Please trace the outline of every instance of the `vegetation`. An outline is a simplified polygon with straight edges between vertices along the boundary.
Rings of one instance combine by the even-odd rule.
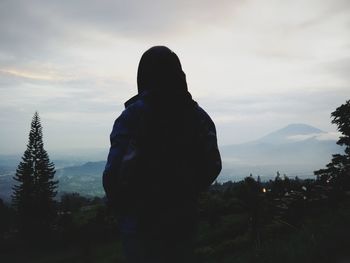
[[[350,219],[350,197],[344,194],[342,199],[332,199],[332,192],[324,188],[315,180],[310,180],[291,179],[285,176],[277,175],[275,179],[268,182],[259,182],[255,177],[251,176],[240,182],[229,182],[222,184],[215,183],[209,191],[200,197],[200,220],[195,251],[198,262],[208,263],[221,262],[335,262],[350,258],[348,250],[350,230],[348,223]],[[59,203],[57,216],[54,222],[55,230],[43,240],[33,236],[33,243],[24,243],[16,237],[16,224],[11,220],[1,220],[5,229],[0,244],[0,253],[5,262],[23,262],[24,258],[29,262],[124,262],[116,220],[101,198],[88,199],[76,193],[63,195]],[[1,213],[9,219],[15,217],[11,208],[3,205]],[[19,248],[23,249],[24,253],[18,254],[14,252]]]
[[[337,144],[345,147],[345,154],[337,154],[333,155],[332,161],[327,165],[327,168],[315,171],[315,175],[317,176],[319,181],[325,185],[330,184],[338,189],[350,190],[350,99],[347,102],[336,109],[331,115],[333,119],[332,123],[338,125],[338,130],[342,135],[338,141]]]
[[[350,103],[348,101],[332,113],[333,123],[337,124],[342,136],[337,143],[346,147],[344,155],[334,155],[331,163],[325,168],[315,172],[316,178],[303,180],[282,175],[278,171],[274,179],[263,183],[259,177],[249,176],[239,182],[214,183],[209,190],[201,196],[199,202],[199,223],[195,252],[198,263],[253,262],[265,263],[294,262],[316,263],[346,262],[350,260],[349,246],[350,226],[350,182],[349,178],[350,140]],[[56,207],[57,215],[52,223],[53,229],[47,237],[32,236],[33,242],[23,242],[18,235],[19,226],[14,219],[17,218],[16,210],[0,201],[0,255],[3,262],[125,262],[121,250],[120,238],[117,229],[117,222],[111,211],[105,205],[105,199],[83,197],[76,193],[68,193],[62,196]],[[22,253],[16,253],[20,247]]]

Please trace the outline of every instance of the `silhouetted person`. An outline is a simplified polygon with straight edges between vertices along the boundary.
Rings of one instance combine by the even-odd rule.
[[[138,94],[125,103],[126,110],[116,119],[110,137],[111,145],[105,170],[103,176],[103,183],[109,204],[113,207],[118,215],[118,220],[125,253],[129,262],[192,262],[193,251],[192,247],[197,221],[197,201],[199,193],[206,190],[217,177],[221,169],[221,160],[217,144],[215,125],[207,114],[192,98],[187,89],[186,77],[176,54],[166,47],[162,46],[156,46],[151,48],[144,53],[139,63],[137,80],[138,88]]]

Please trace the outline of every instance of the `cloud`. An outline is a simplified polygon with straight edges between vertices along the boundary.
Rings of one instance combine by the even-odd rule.
[[[341,134],[342,133],[336,132],[325,132],[323,133],[319,133],[305,134],[289,136],[288,139],[292,140],[293,141],[303,141],[305,140],[314,138],[314,139],[322,141],[337,141],[339,138]]]
[[[238,0],[232,1],[224,0],[220,0],[213,5],[212,1],[206,0],[196,0],[189,2],[184,0],[176,1],[166,1],[162,0],[148,1],[125,0],[123,1],[107,1],[82,0],[67,3],[55,2],[40,1],[40,7],[44,6],[45,12],[52,12],[65,20],[69,23],[76,24],[80,26],[84,25],[101,30],[105,30],[119,34],[136,37],[143,36],[143,37],[163,33],[169,34],[172,29],[176,31],[184,26],[195,25],[201,23],[205,24],[209,22],[213,24],[230,14],[232,9],[244,1]]]
[[[271,93],[251,95],[241,95],[234,98],[207,99],[199,100],[199,102],[209,113],[216,124],[220,142],[223,145],[246,142],[260,138],[263,134],[267,134],[274,130],[277,130],[291,123],[306,123],[326,131],[334,131],[336,127],[332,125],[330,115],[337,107],[345,102],[344,94],[349,94],[348,89],[339,87],[331,91],[323,89],[309,90],[302,91],[298,90],[279,93]],[[317,139],[326,139],[329,137],[317,136]]]
[[[325,64],[324,67],[324,73],[327,74],[332,74],[341,79],[345,84],[349,84],[350,82],[350,73],[349,75],[350,69],[350,54],[346,54],[344,57],[341,58],[334,61],[331,61]],[[348,56],[347,58],[346,55]]]
[[[47,74],[42,74],[34,72],[26,71],[21,71],[14,69],[0,69],[0,75],[6,75],[9,77],[17,78],[26,80],[31,81],[58,81],[62,78],[56,75],[51,72],[45,73]]]
[[[179,32],[196,30],[201,26],[212,25],[224,21],[226,17],[230,16],[232,10],[243,1],[239,0],[233,1],[223,0],[216,2],[214,6],[210,0],[201,1],[197,0],[188,2],[183,0],[179,1],[138,1],[134,0],[116,1],[76,0],[78,1],[5,0],[1,1],[0,16],[0,55],[11,61],[13,55],[22,60],[40,60],[48,56],[56,56],[62,47],[93,40],[97,36],[110,36],[122,38],[147,39],[154,39],[160,36],[174,36]]]
[[[325,130],[335,130],[330,124],[330,113],[350,96],[348,72],[350,55],[349,16],[350,9],[349,0],[320,0],[282,2],[278,0],[261,1],[257,0],[217,1],[204,0],[184,1],[135,1],[81,0],[75,1],[3,0],[0,4],[0,118],[1,122],[0,143],[2,151],[17,149],[23,144],[18,138],[28,136],[21,132],[26,129],[34,111],[38,109],[45,122],[44,127],[53,147],[62,146],[65,137],[71,145],[82,145],[88,141],[95,146],[107,144],[111,124],[123,108],[123,102],[136,92],[136,70],[142,51],[154,44],[168,44],[180,57],[194,98],[208,111],[216,123],[220,142],[224,144],[237,143],[254,139],[291,123],[307,123]],[[84,138],[77,132],[84,131]]]

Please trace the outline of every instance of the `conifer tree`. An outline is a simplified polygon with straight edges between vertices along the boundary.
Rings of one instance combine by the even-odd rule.
[[[57,193],[56,190],[58,182],[54,180],[55,169],[54,164],[50,162],[49,157],[44,148],[41,122],[38,113],[35,111],[31,124],[31,129],[29,135],[29,141],[21,161],[18,166],[14,179],[17,182],[13,189],[12,201],[20,220],[20,226],[24,232],[30,230],[38,232],[40,227],[42,231],[43,229],[49,227],[52,220],[55,215],[55,203],[54,198]]]

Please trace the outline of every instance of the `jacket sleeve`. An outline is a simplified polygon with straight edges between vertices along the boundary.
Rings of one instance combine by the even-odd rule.
[[[115,120],[112,131],[110,135],[110,148],[102,180],[107,199],[109,204],[113,205],[116,200],[116,192],[120,167],[122,160],[129,143],[130,139],[132,136],[132,125],[133,123],[131,111],[127,109]]]
[[[221,158],[217,142],[217,138],[215,125],[209,116],[205,111],[201,109],[200,142],[200,159],[201,157],[200,166],[200,179],[198,180],[199,184],[199,191],[203,191],[207,190],[209,186],[213,183],[218,176],[222,169],[222,165]]]

